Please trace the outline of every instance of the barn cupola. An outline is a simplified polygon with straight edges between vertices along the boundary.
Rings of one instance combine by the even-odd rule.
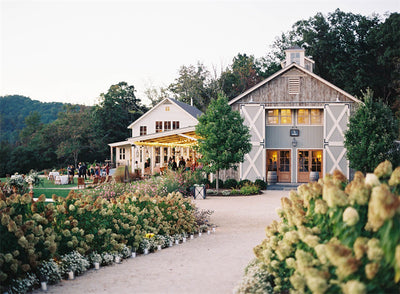
[[[298,46],[295,46],[288,48],[285,52],[286,59],[280,63],[283,69],[284,68],[292,64],[293,63],[295,63],[309,71],[313,72],[314,65],[314,61],[311,59],[305,56],[305,50],[302,48]]]

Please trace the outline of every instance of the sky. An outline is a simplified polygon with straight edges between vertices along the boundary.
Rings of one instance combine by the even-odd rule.
[[[111,85],[124,81],[135,87],[137,98],[148,104],[143,91],[150,87],[166,87],[178,77],[179,68],[184,65],[194,65],[201,61],[210,71],[213,67],[219,72],[231,63],[234,56],[240,53],[262,57],[271,51],[271,45],[278,36],[289,31],[296,21],[309,18],[320,12],[326,15],[338,8],[343,11],[369,16],[376,12],[382,16],[386,13],[400,12],[400,0],[259,0],[241,0],[233,1],[211,0],[162,1],[116,0],[0,0],[0,96],[19,94],[44,102],[59,102],[89,105],[98,104],[100,93],[106,93]]]

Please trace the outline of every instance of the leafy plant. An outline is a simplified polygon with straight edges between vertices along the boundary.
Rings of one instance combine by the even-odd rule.
[[[254,184],[258,186],[260,190],[266,190],[267,188],[267,182],[261,179],[256,179],[254,183]]]
[[[235,179],[227,179],[224,184],[224,187],[228,189],[235,188],[238,186],[238,181]]]
[[[260,191],[260,187],[254,184],[249,184],[247,183],[241,187],[240,190],[240,194],[245,195],[251,195],[258,194]]]
[[[337,171],[316,182],[302,185],[295,191],[291,191],[289,198],[282,198],[282,207],[279,211],[280,221],[273,221],[266,229],[267,238],[253,250],[264,271],[273,276],[274,292],[333,293],[397,293],[400,286],[400,166],[393,171],[391,162],[385,161],[374,170],[374,174],[364,175],[360,172],[356,172],[353,182],[348,183],[344,175]]]

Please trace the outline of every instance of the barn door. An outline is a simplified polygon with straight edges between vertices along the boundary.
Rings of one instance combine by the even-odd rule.
[[[258,104],[254,105],[241,105],[241,114],[244,119],[244,124],[249,127],[251,136],[250,141],[252,145],[252,149],[249,153],[244,156],[244,161],[240,166],[240,179],[248,179],[252,181],[257,179],[261,179],[265,180],[266,171],[265,160],[264,144],[265,128],[265,110],[263,106]]]
[[[349,104],[326,104],[324,108],[324,156],[323,154],[324,162],[323,166],[324,168],[324,174],[329,173],[333,173],[334,170],[340,170],[348,179],[349,175],[349,164],[346,158],[346,150],[344,146],[344,134],[347,129],[347,125],[349,120],[350,110]]]

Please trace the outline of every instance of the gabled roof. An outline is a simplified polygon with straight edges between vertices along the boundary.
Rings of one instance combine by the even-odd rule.
[[[180,101],[176,100],[172,98],[167,98],[172,101],[194,117],[194,118],[198,119],[198,118],[202,113],[200,110],[195,107]]]
[[[362,102],[353,96],[329,82],[317,75],[311,72],[299,65],[295,63],[293,63],[280,70],[266,79],[257,84],[251,88],[250,88],[230,101],[229,100],[228,104],[231,105],[247,95],[252,92],[279,76],[293,68],[298,68],[296,69],[300,70],[306,74],[311,76],[316,79],[340,93],[352,100],[358,103],[362,103]]]
[[[133,122],[128,126],[128,128],[132,128],[132,127],[150,114],[153,110],[157,108],[161,105],[168,101],[176,105],[183,110],[189,115],[196,119],[197,121],[198,117],[203,113],[195,107],[179,101],[171,98],[166,98],[153,107],[139,118]]]

